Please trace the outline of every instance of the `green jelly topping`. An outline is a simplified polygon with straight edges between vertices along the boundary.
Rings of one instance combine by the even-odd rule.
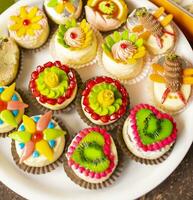
[[[93,131],[83,138],[73,153],[71,158],[77,163],[85,168],[97,173],[99,173],[104,171],[109,168],[110,162],[103,152],[103,147],[105,143],[103,136],[100,133],[96,132]]]
[[[99,10],[101,11],[105,14],[109,15],[113,14],[115,10],[115,6],[114,2],[110,1],[101,1],[103,2],[99,3]]]
[[[59,25],[59,27],[57,33],[57,37],[58,43],[62,45],[62,46],[66,48],[70,48],[70,46],[66,44],[65,39],[64,41],[64,36],[67,30],[74,27],[77,27],[77,23],[75,19],[70,19],[72,20],[67,20],[65,24],[66,25]]]
[[[37,87],[40,93],[45,96],[49,98],[57,99],[59,97],[64,95],[68,87],[69,83],[68,77],[66,73],[64,71],[57,67],[54,66],[50,68],[46,68],[43,72],[42,71],[39,75],[37,80],[36,81]]]
[[[105,42],[102,45],[102,47],[105,53],[107,54],[111,53],[112,48],[114,44],[123,40],[128,41],[135,45],[138,48],[143,47],[144,41],[142,38],[138,38],[136,34],[135,33],[129,34],[129,31],[127,30],[123,31],[125,32],[120,33],[116,31],[112,34],[114,35],[110,35],[105,38]]]
[[[156,117],[152,111],[147,109],[141,109],[141,110],[137,112],[136,116],[137,124],[139,135],[143,144],[146,145],[152,144],[163,140],[169,136],[172,132],[173,128],[173,125],[171,121],[167,119],[157,119]]]
[[[23,131],[21,132],[14,132],[10,134],[9,133],[9,138],[10,138],[19,142],[27,143],[28,142],[31,140],[31,136],[32,136],[29,132]]]
[[[46,129],[43,131],[44,137],[44,139],[47,140],[47,141],[56,139],[61,136],[64,136],[65,132],[59,129]]]
[[[107,83],[96,84],[92,89],[89,95],[89,104],[96,114],[101,115],[99,116],[111,115],[119,110],[119,109],[122,104],[122,95],[114,85]],[[112,94],[112,97],[107,96],[107,98],[106,100],[104,96],[101,97],[101,95],[107,95],[110,93],[111,96]]]

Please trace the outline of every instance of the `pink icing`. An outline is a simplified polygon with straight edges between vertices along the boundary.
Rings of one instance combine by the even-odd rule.
[[[177,131],[176,124],[171,116],[165,113],[162,113],[154,107],[150,105],[146,104],[139,104],[132,109],[129,116],[131,123],[131,127],[133,131],[134,137],[134,138],[136,141],[138,146],[145,151],[154,151],[159,150],[172,143],[176,140],[177,135]],[[152,111],[158,119],[167,119],[171,121],[173,125],[173,130],[170,136],[169,136],[163,140],[149,145],[144,145],[141,140],[137,129],[136,120],[136,113],[142,109],[148,109]]]
[[[80,173],[84,173],[85,176],[89,176],[90,178],[94,178],[99,179],[106,176],[110,173],[112,172],[115,167],[115,162],[114,164],[115,158],[115,157],[111,152],[111,137],[105,130],[98,127],[94,127],[92,128],[88,128],[84,129],[77,134],[72,143],[69,147],[67,152],[66,155],[68,159],[68,164],[70,167],[74,167],[76,170],[77,168]],[[104,153],[108,158],[110,160],[110,164],[108,169],[105,171],[101,173],[99,173],[93,172],[88,169],[85,168],[74,162],[71,158],[72,155],[74,151],[84,137],[92,131],[94,131],[99,133],[102,135],[103,135],[105,141],[104,148]]]

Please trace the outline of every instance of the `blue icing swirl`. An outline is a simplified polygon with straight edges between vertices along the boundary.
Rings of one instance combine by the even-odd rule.
[[[21,131],[25,131],[25,126],[22,124],[19,128],[18,130]]]
[[[34,151],[33,154],[33,158],[36,158],[40,156],[39,152],[38,151]]]
[[[34,118],[33,116],[33,120],[36,122],[38,122],[40,118],[39,116],[35,116]]]
[[[48,128],[53,129],[55,126],[53,122],[51,122],[48,124]]]
[[[0,95],[4,90],[4,88],[2,86],[0,89]]]
[[[56,141],[54,140],[49,140],[49,142],[48,142],[51,148],[54,148],[56,144]]]
[[[23,143],[19,143],[20,150],[21,148],[22,150],[25,146],[25,144]]]

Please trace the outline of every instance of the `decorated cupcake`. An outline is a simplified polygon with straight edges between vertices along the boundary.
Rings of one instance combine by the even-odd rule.
[[[152,65],[153,71],[151,75],[150,74],[150,78],[152,81],[153,85],[152,89],[153,91],[153,98],[155,103],[161,108],[169,112],[177,112],[183,109],[187,104],[190,98],[192,90],[193,80],[193,68],[191,64],[184,59],[172,52],[172,53],[166,55],[160,58],[157,62]]]
[[[0,76],[0,86],[8,85],[14,81],[18,72],[20,55],[20,51],[17,45],[13,39],[8,37],[0,37]]]
[[[15,90],[15,83],[12,84],[12,85],[8,87],[4,86],[0,86],[0,135],[3,134],[7,133],[17,127],[21,121],[24,113],[25,108],[29,107],[27,106],[29,105],[24,104],[21,97]]]
[[[52,115],[51,111],[43,115],[39,115],[31,117],[24,115],[23,118],[23,123],[19,126],[18,131],[12,133],[8,136],[14,141],[14,151],[12,148],[13,157],[16,158],[15,161],[19,166],[25,165],[26,167],[25,169],[40,167],[44,167],[49,165],[57,161],[63,153],[65,144],[65,137],[66,131],[61,129],[60,125],[56,121],[52,119]]]
[[[138,8],[132,12],[127,21],[127,26],[130,31],[138,33],[140,37],[142,37],[147,40],[146,41],[146,45],[149,52],[154,55],[157,55],[165,53],[169,51],[174,47],[175,43],[176,36],[173,25],[171,24],[173,16],[170,14],[166,16],[164,14],[164,8],[162,7],[157,10],[153,11],[148,9],[144,7],[141,8]]]
[[[97,38],[94,31],[93,30],[88,23],[84,20],[79,23],[77,23],[75,19],[71,19],[73,20],[68,20],[64,25],[60,25],[58,29],[56,34],[53,39],[50,46],[50,50],[53,57],[54,58],[59,60],[64,63],[73,65],[74,67],[78,65],[82,65],[90,62],[96,57],[97,51]]]
[[[122,143],[121,145],[128,155],[135,160],[147,164],[155,164],[163,161],[169,154],[168,153],[175,142],[176,141],[177,133],[176,123],[175,123],[173,118],[169,115],[161,112],[154,107],[147,104],[139,104],[131,110],[129,115],[124,124],[122,132],[122,136],[124,141],[124,146]]]
[[[125,113],[129,107],[129,97],[127,92],[125,88],[120,83],[120,82],[109,77],[97,77],[93,79],[89,80],[83,85],[83,89],[80,92],[77,98],[77,109],[82,119],[89,125],[98,125],[103,126],[112,124],[112,126],[106,126],[107,130],[114,128],[117,123],[121,122],[119,119],[124,116]]]
[[[79,18],[80,15],[82,10],[82,0],[45,0],[44,2],[44,6],[47,14],[55,23],[60,24],[64,24],[68,18],[75,18],[75,19]]]
[[[144,61],[146,53],[146,50],[144,46],[144,41],[142,38],[138,38],[136,34],[132,33],[131,32],[130,34],[128,30],[123,31],[125,32],[120,33],[116,31],[113,34],[106,37],[104,42],[102,46],[103,50],[102,57],[102,62],[104,67],[107,71],[118,79],[127,80],[131,79],[137,76],[142,70],[144,66]]]
[[[23,6],[13,15],[10,18],[8,23],[8,27],[10,35],[20,46],[28,49],[32,49],[37,48],[43,45],[46,41],[48,37],[49,33],[49,27],[47,19],[43,11],[36,7]]]
[[[122,25],[126,20],[128,12],[128,9],[126,4],[124,0],[102,0],[104,1],[98,0],[88,0],[86,5],[85,8],[87,21],[93,26],[100,31],[108,31],[116,29]]]
[[[66,170],[67,175],[76,183],[80,184],[80,186],[87,187],[87,183],[91,183],[91,185],[102,183],[111,178],[112,175],[115,170],[118,163],[118,157],[116,147],[112,138],[109,133],[108,133],[103,129],[97,127],[92,128],[88,128],[84,129],[77,134],[69,146],[66,154],[68,165],[72,171]]]
[[[62,65],[59,61],[53,62],[55,63],[49,62],[47,63],[42,66],[38,66],[36,70],[32,73],[31,78],[29,85],[32,93],[33,95],[40,104],[46,108],[53,110],[58,110],[66,108],[71,102],[75,99],[78,87],[77,85],[77,81],[76,72],[72,69],[65,65]]]

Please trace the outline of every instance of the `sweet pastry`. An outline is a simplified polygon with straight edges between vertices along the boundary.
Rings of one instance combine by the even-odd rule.
[[[164,14],[164,9],[165,8],[161,7],[157,10],[148,10],[147,8],[143,7],[142,8],[138,8],[132,12],[127,21],[127,26],[130,31],[138,33],[140,37],[144,38],[146,41],[146,46],[149,52],[154,55],[157,55],[165,53],[169,51],[174,47],[175,43],[176,35],[173,25],[171,24],[173,16],[170,14],[166,16]]]
[[[116,167],[118,163],[118,159],[117,150],[113,140],[109,133],[104,130],[97,127],[87,128],[80,131],[75,137],[72,141],[68,148],[66,155],[68,161],[68,165],[73,171],[76,175],[78,177],[86,182],[93,183],[91,184],[101,183],[105,181],[110,178]]]
[[[49,27],[47,19],[45,15],[42,10],[41,11],[38,7],[32,6],[34,7],[27,6],[23,6],[13,15],[10,18],[8,24],[8,28],[10,35],[20,46],[28,49],[32,49],[37,48],[43,45],[46,41],[49,35]]]
[[[1,37],[0,40],[0,79],[0,84],[1,86],[8,85],[14,81],[18,72],[20,55],[20,51],[17,45],[13,39],[8,37]]]
[[[111,124],[115,122],[123,116],[127,110],[129,106],[129,97],[127,91],[124,86],[121,85],[120,82],[109,77],[101,76],[87,81],[84,88],[81,93],[80,101],[81,105],[81,109],[85,115],[82,119],[86,119],[86,123],[88,120],[91,122],[98,125],[106,125]]]
[[[20,95],[15,90],[15,83],[12,84],[12,85],[8,87],[6,86],[0,86],[0,134],[7,133],[17,127],[21,121],[24,113],[25,108],[29,107],[27,106],[29,105],[24,104]]]
[[[59,24],[63,24],[65,23],[67,19],[72,18],[78,19],[81,14],[82,8],[82,0],[45,0],[44,3],[44,7],[47,14],[55,23]]]
[[[176,124],[171,116],[167,114],[161,112],[154,107],[150,105],[146,104],[139,104],[132,109],[128,117],[125,122],[123,127],[122,134],[124,141],[130,153],[134,155],[135,157],[140,158],[143,163],[145,163],[144,160],[155,160],[160,158],[170,150],[172,146],[175,142],[177,135],[177,131]]]
[[[48,165],[56,161],[62,154],[64,150],[65,142],[65,137],[66,131],[61,129],[60,125],[56,121],[52,119],[52,113],[51,111],[42,115],[38,115],[31,117],[24,115],[23,118],[23,123],[19,126],[18,131],[9,134],[9,137],[15,141],[15,145],[16,151],[20,159],[19,162],[20,164],[24,164],[31,167],[43,167]]]
[[[58,110],[66,108],[71,102],[75,99],[78,87],[77,84],[76,72],[72,69],[65,65],[63,65],[58,61],[53,62],[55,63],[50,62],[46,63],[42,66],[38,66],[36,70],[32,73],[30,82],[29,84],[32,94],[41,105],[49,109],[54,110]]]
[[[102,0],[104,1],[98,0],[88,0],[87,3],[86,7],[85,5],[86,17],[87,21],[93,26],[100,31],[107,31],[114,30],[121,26],[126,20],[128,13],[128,9],[127,5],[124,0]]]
[[[132,33],[131,32],[130,34],[128,30],[123,31],[125,32],[120,33],[116,31],[113,34],[106,37],[104,42],[102,46],[103,51],[102,56],[102,62],[104,67],[107,71],[108,72],[114,76],[119,79],[128,80],[133,78],[137,76],[142,70],[144,65],[144,61],[146,53],[146,50],[144,46],[144,41],[142,38],[138,38],[136,34]]]
[[[85,64],[91,61],[96,57],[97,51],[97,38],[95,34],[95,33],[91,27],[86,21],[87,20],[83,20],[79,23],[77,23],[75,19],[71,19],[73,20],[68,20],[64,25],[60,25],[51,43],[50,50],[51,50],[51,54],[53,58],[59,60],[64,63],[74,65],[78,65]]]
[[[150,74],[150,78],[153,82],[153,95],[155,103],[161,108],[167,111],[173,112],[177,112],[184,108],[185,106],[188,102],[190,98],[192,89],[193,81],[193,68],[189,62],[172,52],[172,53],[166,55],[160,58],[157,62],[152,65],[153,71],[151,75]]]

